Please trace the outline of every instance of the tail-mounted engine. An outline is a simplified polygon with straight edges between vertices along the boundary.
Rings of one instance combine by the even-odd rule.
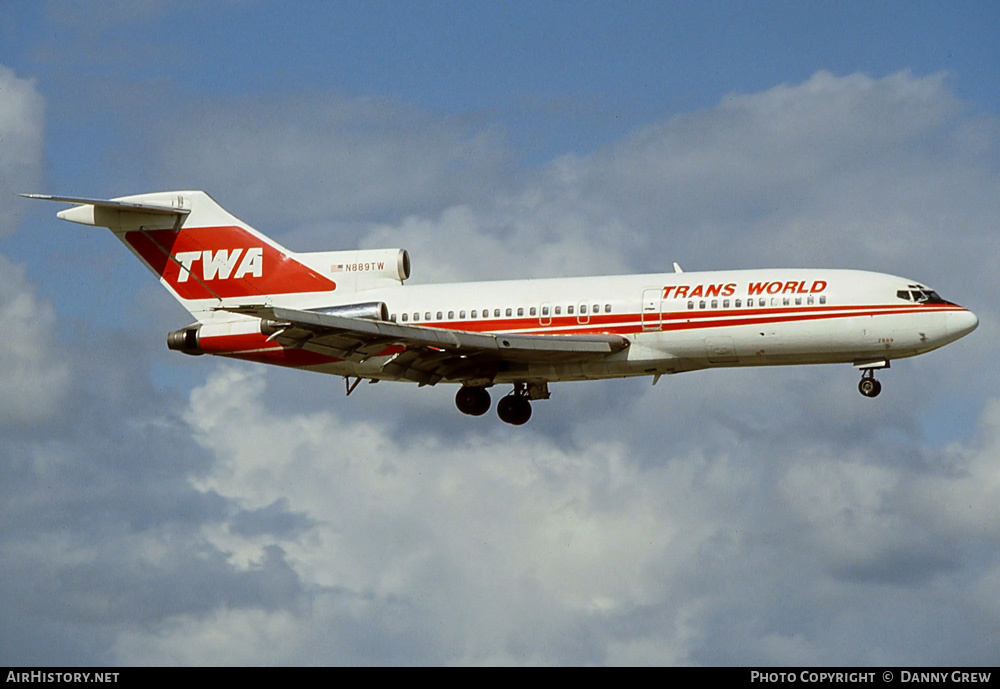
[[[337,283],[340,289],[362,290],[403,283],[410,275],[410,260],[408,252],[404,249],[374,249],[372,250],[358,250],[302,253],[296,254],[296,258]]]
[[[167,337],[167,345],[169,349],[182,352],[191,355],[200,355],[204,353],[200,346],[199,337],[200,325],[194,325],[169,333]]]
[[[200,323],[194,324],[168,334],[167,345],[169,349],[191,355],[212,354],[229,354],[240,351],[246,351],[266,344],[277,333],[287,328],[289,324],[269,319],[253,319],[247,318],[233,321]],[[380,301],[335,305],[311,310],[317,313],[348,318],[389,321],[389,313],[387,305]]]

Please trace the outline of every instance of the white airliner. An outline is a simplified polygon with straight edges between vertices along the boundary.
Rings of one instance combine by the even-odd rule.
[[[489,387],[509,384],[513,390],[497,403],[498,416],[507,423],[521,425],[532,415],[530,401],[549,398],[548,383],[639,376],[653,376],[716,367],[848,363],[861,370],[860,393],[874,398],[882,387],[873,374],[896,359],[918,355],[957,340],[977,328],[977,316],[914,280],[872,272],[826,269],[771,269],[684,273],[675,262],[673,273],[403,286],[410,273],[409,255],[401,249],[297,253],[287,250],[225,211],[203,191],[181,191],[137,195],[108,200],[25,194],[29,197],[78,204],[57,214],[67,221],[109,228],[159,278],[162,285],[193,315],[195,322],[168,335],[168,348],[193,355],[211,354],[344,376],[348,396],[361,380],[460,384],[455,403],[462,413],[479,416],[490,408]]]

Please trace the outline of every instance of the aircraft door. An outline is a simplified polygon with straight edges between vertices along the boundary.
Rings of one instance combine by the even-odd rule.
[[[662,302],[662,288],[648,288],[643,290],[641,306],[641,319],[643,331],[652,331],[661,329],[662,310],[661,306]]]

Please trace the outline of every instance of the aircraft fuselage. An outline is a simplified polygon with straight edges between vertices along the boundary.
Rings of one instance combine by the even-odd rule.
[[[351,301],[384,301],[393,322],[425,327],[489,333],[560,335],[610,333],[626,336],[631,346],[598,362],[560,364],[526,363],[499,371],[492,382],[587,380],[638,375],[666,374],[715,367],[840,363],[865,364],[913,356],[941,347],[972,331],[978,322],[974,314],[940,298],[917,300],[933,292],[912,280],[879,273],[849,270],[775,269],[502,281],[396,286],[351,295]],[[382,356],[359,363],[337,360],[309,363],[304,368],[339,375],[384,379]],[[258,360],[282,348],[267,344],[231,355]],[[295,308],[317,309],[338,304],[312,297]]]

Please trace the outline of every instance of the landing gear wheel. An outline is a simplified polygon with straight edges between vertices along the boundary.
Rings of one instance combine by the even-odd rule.
[[[475,416],[480,416],[486,413],[490,407],[491,401],[488,391],[484,387],[467,386],[463,386],[458,391],[455,398],[455,402],[458,409],[465,414]]]
[[[863,375],[858,387],[861,394],[867,397],[872,398],[878,396],[881,391],[881,385],[879,381],[874,378],[874,370],[868,370]]]
[[[514,425],[522,425],[527,422],[530,418],[532,410],[528,399],[515,393],[502,398],[498,403],[497,408],[497,413],[500,419],[505,422]]]

